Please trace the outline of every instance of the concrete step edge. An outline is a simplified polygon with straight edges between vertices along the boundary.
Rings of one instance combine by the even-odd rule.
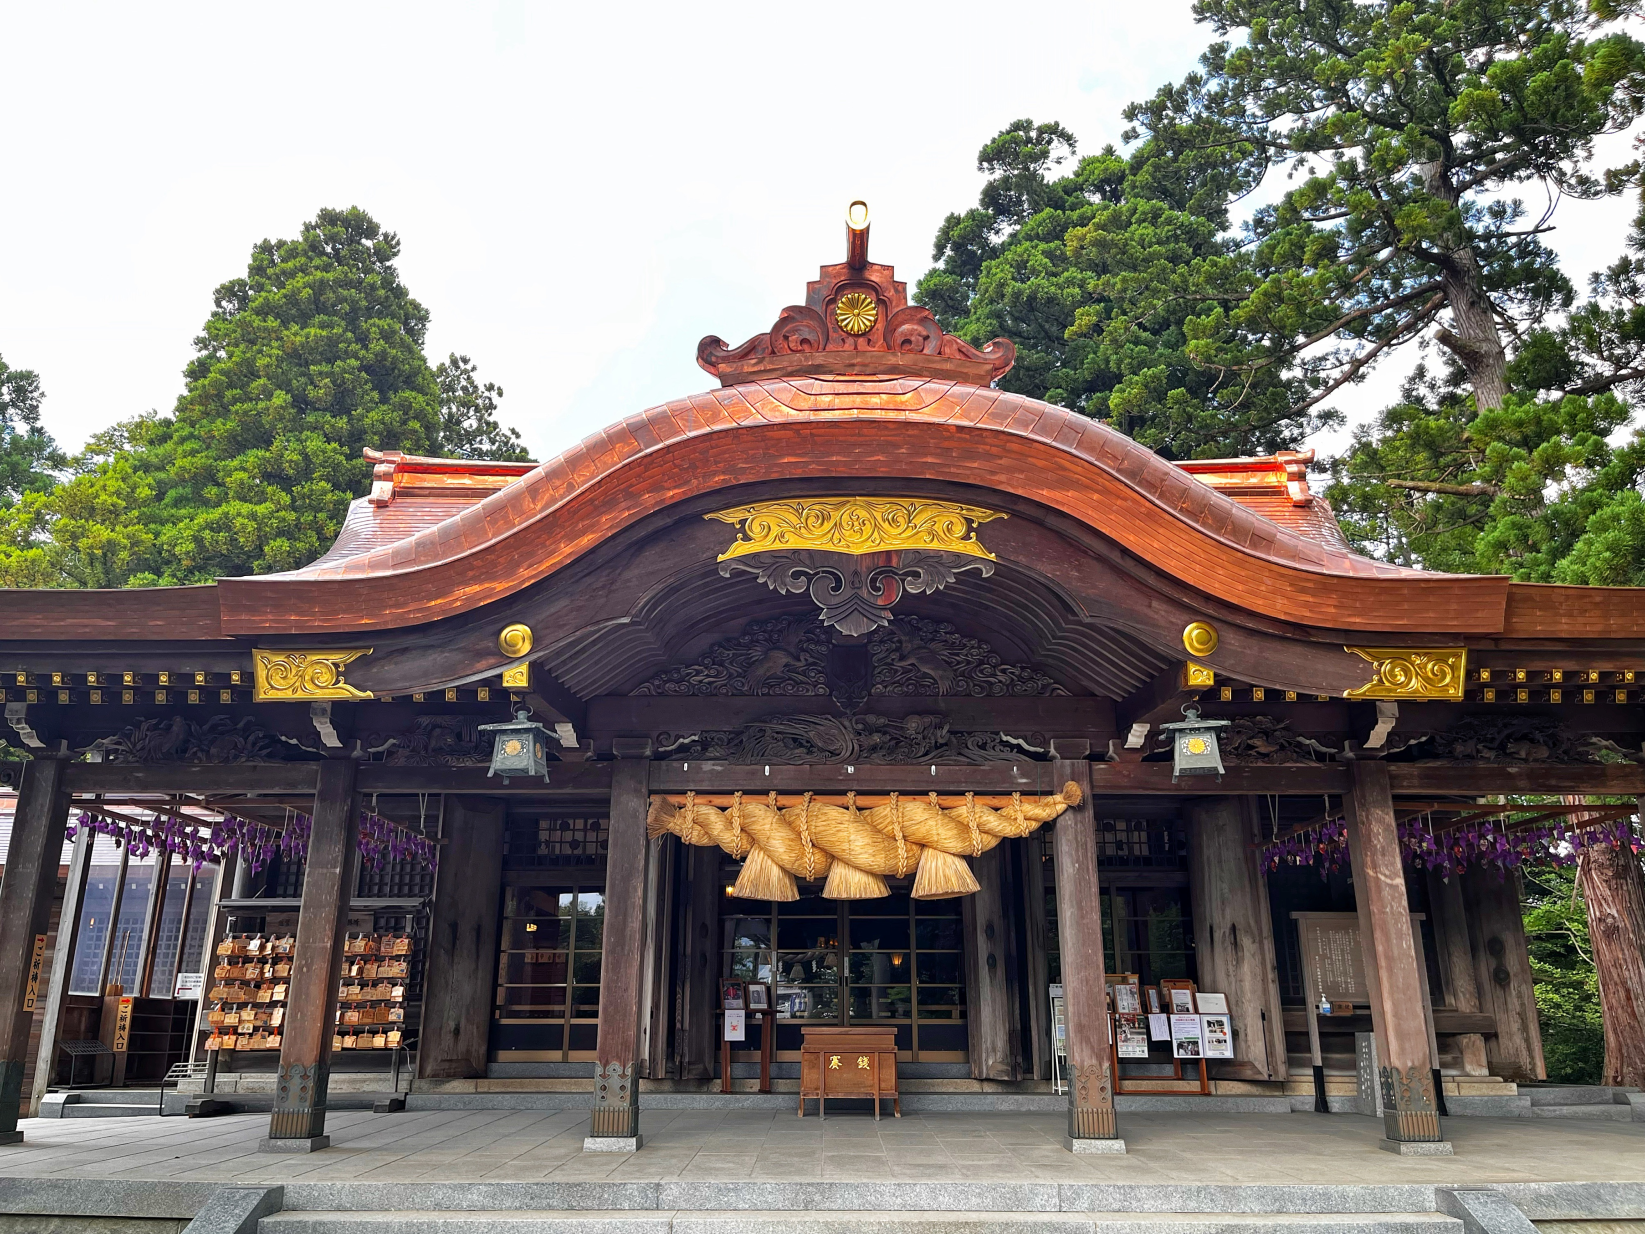
[[[1007,1231],[1011,1234],[1075,1234],[1086,1230],[1109,1234],[1218,1234],[1222,1231],[1291,1230],[1301,1234],[1462,1234],[1462,1221],[1433,1212],[1301,1214],[1267,1213],[1061,1213],[974,1211],[879,1211],[829,1212],[778,1210],[618,1210],[567,1212],[560,1210],[405,1210],[388,1212],[328,1211],[285,1212],[261,1219],[259,1234],[350,1234],[358,1230],[418,1234],[422,1231],[503,1228],[522,1234],[540,1229],[558,1234],[603,1234],[620,1230],[643,1234],[712,1234],[716,1231],[744,1234],[791,1228],[821,1234],[840,1234],[865,1228],[884,1234],[905,1230],[918,1234],[956,1229]]]

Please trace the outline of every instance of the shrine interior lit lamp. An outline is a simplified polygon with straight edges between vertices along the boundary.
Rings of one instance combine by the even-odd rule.
[[[478,726],[478,731],[495,733],[495,739],[488,776],[502,776],[505,784],[514,776],[532,777],[541,776],[546,784],[549,780],[546,753],[546,731],[543,726],[529,719],[530,709],[520,708],[512,721]]]
[[[1184,721],[1160,725],[1160,730],[1172,732],[1173,772],[1173,784],[1183,775],[1215,774],[1219,781],[1224,773],[1216,729],[1230,725],[1230,721],[1201,719],[1199,709],[1191,704],[1183,706]]]

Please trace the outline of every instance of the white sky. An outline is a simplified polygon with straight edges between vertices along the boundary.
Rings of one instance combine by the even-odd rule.
[[[1187,2],[815,5],[358,4],[7,5],[0,19],[0,355],[43,376],[47,427],[69,448],[124,416],[172,406],[215,285],[240,274],[257,239],[293,237],[319,207],[361,205],[403,240],[402,277],[431,312],[430,359],[463,350],[508,391],[502,412],[541,459],[612,420],[712,384],[693,359],[705,333],[739,344],[798,299],[820,264],[841,259],[845,204],[860,196],[873,208],[872,255],[915,284],[941,218],[976,201],[975,150],[1012,119],[1061,120],[1091,153],[1119,135],[1121,106],[1188,70],[1210,36],[1191,22]],[[1555,240],[1578,284],[1620,250],[1629,204],[1562,205]],[[1343,400],[1350,413],[1382,406],[1398,381],[1393,373]]]

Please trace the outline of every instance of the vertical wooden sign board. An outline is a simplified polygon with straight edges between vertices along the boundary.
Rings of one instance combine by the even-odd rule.
[[[40,934],[35,936],[24,996],[24,1010],[31,1013],[36,1009],[38,1003],[40,984],[48,935]]]

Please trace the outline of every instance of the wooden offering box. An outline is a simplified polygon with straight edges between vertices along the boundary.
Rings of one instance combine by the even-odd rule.
[[[895,1117],[900,1117],[895,1030],[890,1028],[827,1028],[804,1028],[801,1050],[800,1098],[798,1115],[803,1118],[806,1099],[817,1098],[819,1118],[825,1117],[826,1096],[867,1097],[874,1101],[874,1119],[880,1119],[880,1099],[892,1098]]]

